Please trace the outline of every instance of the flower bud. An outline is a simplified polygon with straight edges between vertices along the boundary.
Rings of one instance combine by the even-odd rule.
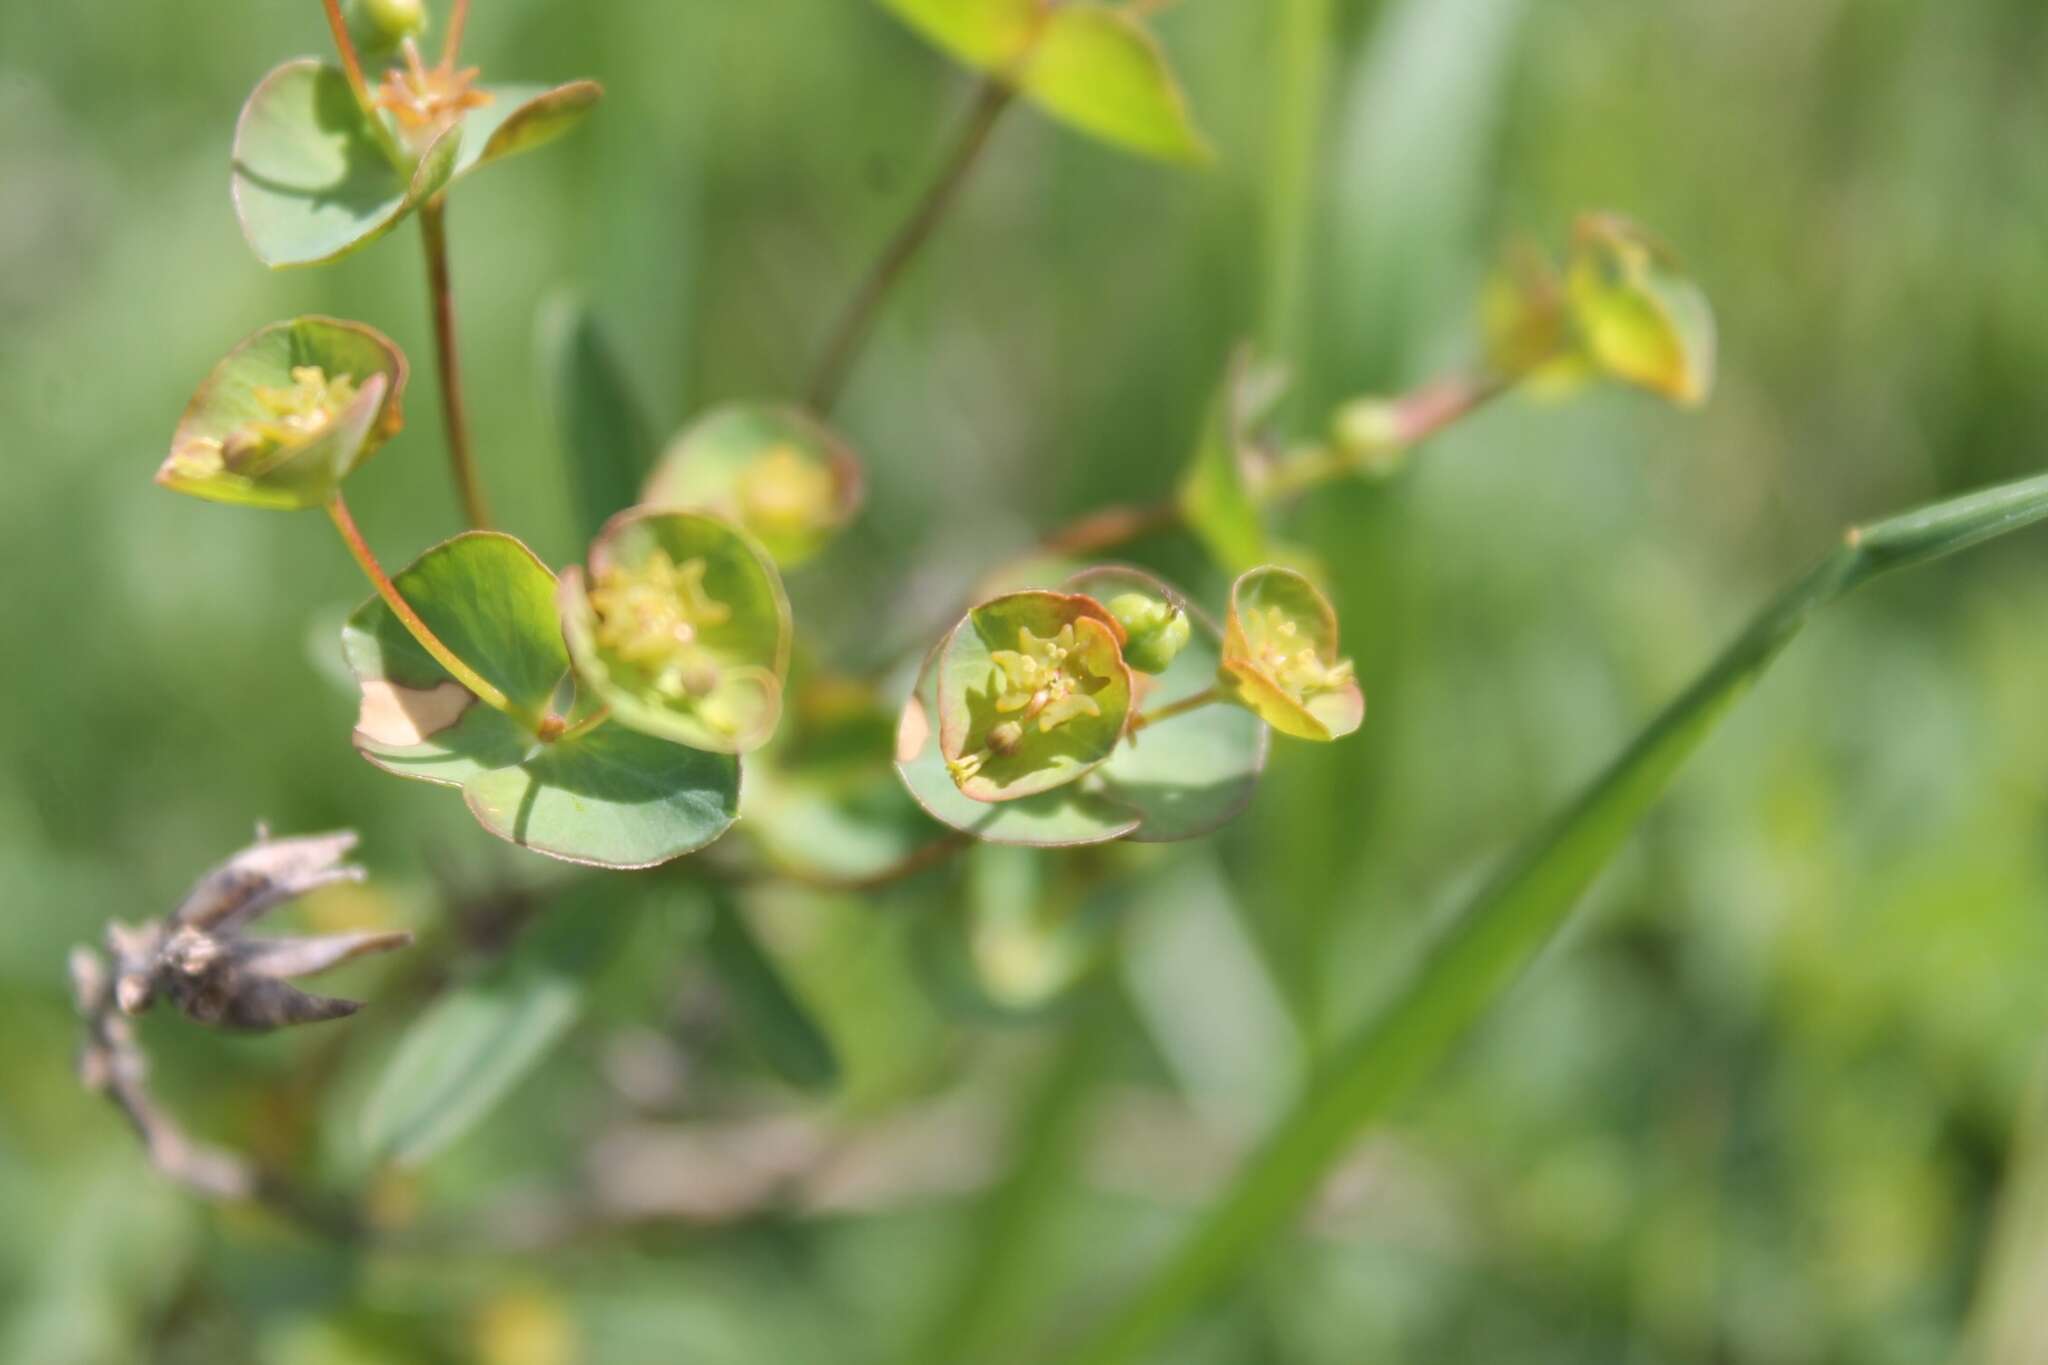
[[[1410,444],[1399,404],[1393,400],[1365,397],[1349,401],[1337,410],[1331,424],[1332,439],[1346,463],[1363,473],[1375,477],[1387,477],[1397,472],[1405,461]]]
[[[1128,637],[1123,648],[1124,661],[1140,672],[1156,675],[1166,670],[1190,639],[1191,627],[1187,613],[1178,606],[1143,593],[1131,592],[1119,596],[1106,604],[1108,611],[1123,627]]]

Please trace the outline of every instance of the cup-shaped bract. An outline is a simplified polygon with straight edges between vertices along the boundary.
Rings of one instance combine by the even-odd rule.
[[[1329,602],[1308,578],[1290,569],[1264,565],[1239,576],[1231,590],[1219,680],[1227,692],[1282,734],[1313,740],[1333,740],[1356,730],[1363,721],[1365,702],[1351,661],[1338,656],[1338,620]]]
[[[1676,255],[1660,241],[1626,219],[1610,214],[1583,215],[1575,226],[1566,286],[1575,327],[1586,355],[1600,372],[1688,407],[1704,403],[1714,380],[1716,341],[1714,315],[1703,291],[1686,275]]]
[[[948,636],[938,661],[937,694],[940,749],[955,783],[964,795],[987,803],[1012,800],[1043,792],[1080,778],[1110,757],[1124,734],[1133,695],[1133,678],[1121,652],[1124,630],[1099,602],[1085,595],[1033,590],[1002,596],[971,610]]]
[[[786,569],[813,557],[857,512],[865,490],[861,464],[843,438],[808,414],[791,407],[737,403],[718,407],[689,426],[669,446],[644,487],[641,501],[647,506],[708,509],[743,527]]]
[[[636,507],[611,519],[590,547],[587,575],[573,568],[562,574],[559,601],[565,636],[579,677],[627,727],[699,750],[742,754],[768,741],[778,721],[791,644],[791,615],[778,574],[764,550],[738,528],[710,514]]]
[[[222,502],[285,510],[319,506],[333,497],[346,476],[403,426],[401,397],[408,373],[405,358],[393,342],[363,324],[320,317],[304,317],[268,325],[237,345],[215,368],[193,396],[174,432],[169,453],[156,474],[157,482],[172,490]]]

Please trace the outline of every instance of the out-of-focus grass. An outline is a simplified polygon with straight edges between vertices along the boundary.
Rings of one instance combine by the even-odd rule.
[[[1305,220],[1295,414],[1419,378],[1468,347],[1473,288],[1495,245],[1519,231],[1555,238],[1581,207],[1628,211],[1676,242],[1720,309],[1723,387],[1697,418],[1619,397],[1494,409],[1432,447],[1392,486],[1332,490],[1287,527],[1328,564],[1373,710],[1356,741],[1281,749],[1253,814],[1216,842],[1239,938],[1131,935],[1128,981],[1214,974],[1214,990],[1125,991],[1103,1044],[1120,1083],[1193,1092],[1207,1124],[1255,1091],[1203,1088],[1172,1047],[1262,969],[1313,1049],[1371,1009],[1414,937],[1688,679],[1759,598],[1845,523],[2042,464],[2048,17],[2032,0],[1826,0],[1653,7],[1622,0],[1357,0],[1332,6],[1324,160]],[[336,915],[430,922],[436,858],[468,877],[532,870],[436,791],[390,782],[350,754],[330,638],[361,587],[317,519],[241,513],[169,497],[147,481],[181,404],[219,351],[261,322],[307,310],[361,317],[429,355],[416,246],[406,232],[333,269],[271,276],[241,246],[225,194],[226,143],[239,98],[271,62],[323,43],[315,5],[0,6],[0,546],[9,725],[0,728],[0,1068],[0,1355],[50,1361],[240,1361],[518,1361],[506,1341],[572,1343],[588,1360],[890,1360],[933,1321],[983,1223],[954,1196],[537,1257],[352,1260],[241,1212],[194,1209],[148,1174],[116,1119],[72,1084],[61,952],[107,917],[152,914],[261,816],[282,828],[361,827],[373,888]],[[1600,886],[1592,919],[1327,1191],[1310,1223],[1195,1323],[1173,1360],[1922,1362],[1958,1340],[2042,1031],[2048,931],[2045,551],[2026,542],[1926,570],[1823,621],[1714,743]],[[786,394],[967,95],[964,81],[870,6],[833,0],[677,5],[478,0],[470,44],[493,76],[602,78],[609,99],[573,140],[476,177],[450,212],[475,427],[500,517],[557,564],[579,551],[535,376],[534,312],[557,284],[585,292],[665,428],[720,397]],[[865,523],[796,589],[801,620],[839,657],[877,664],[993,557],[1071,510],[1166,489],[1229,347],[1269,309],[1270,6],[1185,0],[1160,25],[1221,155],[1206,174],[1149,167],[1018,116],[884,322],[842,414],[873,474]],[[793,896],[769,909],[770,939],[842,1040],[857,1114],[891,1111],[959,1074],[1022,1090],[1068,1015],[1007,1027],[950,1014],[919,987],[918,927],[947,914],[943,885],[883,903]],[[595,1116],[615,1110],[613,1034],[630,1024],[684,1028],[694,934],[651,921],[592,1022],[488,1125],[385,1199],[448,1204],[580,1178]],[[1104,1103],[1111,1153],[1085,1142],[1002,1299],[1019,1324],[1098,1310],[1215,1187],[1204,1144]],[[400,1021],[370,1011],[352,1064],[311,1096],[291,1080],[320,1039],[226,1043],[150,1021],[164,1089],[202,1131],[289,1158],[346,1129]],[[401,561],[454,523],[425,374],[406,434],[364,471],[351,501],[381,553]],[[760,1076],[711,1045],[707,1103],[760,1104]],[[1191,552],[1167,543],[1147,554],[1213,596]],[[1028,1359],[1037,1332],[1021,1325],[996,1350]],[[1291,1035],[1258,1013],[1278,1066]]]

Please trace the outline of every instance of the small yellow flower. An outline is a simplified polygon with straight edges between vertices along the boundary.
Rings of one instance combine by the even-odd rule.
[[[1285,691],[1302,701],[1344,688],[1353,682],[1355,673],[1352,661],[1344,657],[1325,663],[1312,642],[1303,633],[1297,620],[1278,607],[1271,606],[1247,613],[1243,619],[1244,634],[1252,653],[1252,661]]]
[[[1079,644],[1074,623],[1067,623],[1051,638],[1039,638],[1027,626],[1019,629],[1019,650],[992,650],[990,657],[998,667],[995,709],[1004,714],[1023,712],[1020,721],[1027,723],[1035,719],[1041,733],[1048,732],[1070,718],[1081,715],[1099,717],[1103,712],[1091,694],[1107,685],[1109,677],[1093,672]]]
[[[800,535],[831,522],[837,513],[838,487],[830,467],[810,458],[792,444],[775,445],[752,461],[739,477],[737,489],[742,521],[763,538]]]
[[[248,421],[219,438],[199,437],[188,442],[173,454],[179,473],[202,479],[229,470],[241,470],[279,451],[300,447],[322,435],[359,395],[353,376],[341,375],[330,379],[320,366],[299,366],[290,371],[293,384],[289,388],[257,387],[253,397],[270,416]]]
[[[722,672],[715,658],[702,646],[702,631],[729,622],[732,610],[707,595],[703,583],[708,564],[702,558],[689,559],[678,565],[665,553],[657,549],[633,569],[611,568],[597,579],[588,596],[598,617],[597,644],[625,661],[653,673],[655,689],[677,699],[706,697],[718,686]]]

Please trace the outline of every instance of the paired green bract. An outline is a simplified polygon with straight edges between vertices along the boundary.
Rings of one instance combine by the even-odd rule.
[[[739,775],[735,758],[680,746],[615,723],[549,743],[472,695],[425,652],[381,599],[371,598],[351,616],[344,630],[343,648],[363,690],[355,746],[372,763],[402,777],[459,787],[480,824],[503,839],[564,860],[618,868],[651,866],[692,851],[720,837],[737,815]],[[393,579],[401,596],[453,652],[520,707],[545,716],[569,693],[570,663],[555,605],[555,577],[515,538],[473,531],[435,547]],[[588,700],[576,699],[568,714],[572,723],[592,710]]]
[[[1248,571],[1232,585],[1220,677],[1223,686],[1242,704],[1280,732],[1298,738],[1326,741],[1354,732],[1363,721],[1365,702],[1351,663],[1338,655],[1338,621],[1327,599],[1306,577],[1290,569],[1267,566]]]
[[[238,218],[254,254],[271,267],[301,266],[332,260],[368,244],[395,227],[407,214],[480,165],[544,144],[569,129],[601,96],[601,86],[585,80],[559,86],[509,85],[477,87],[488,102],[458,112],[423,148],[402,148],[398,123],[380,111],[383,127],[374,127],[359,106],[341,69],[308,57],[284,63],[267,74],[249,97],[236,128],[231,188]]]
[[[1210,159],[1209,147],[1194,123],[1184,95],[1157,42],[1136,16],[1122,9],[1082,0],[1050,7],[1035,0],[879,0],[908,25],[964,63],[1005,83],[1059,120],[1091,136],[1139,154],[1168,161],[1201,162]]]
[[[1233,705],[1188,710],[1128,736],[1120,723],[1106,755],[1084,761],[1101,737],[1095,717],[1083,735],[1091,743],[1055,742],[1040,751],[1055,782],[1009,782],[1006,790],[1035,787],[1035,794],[1011,794],[990,802],[969,793],[1016,775],[1010,765],[983,766],[971,776],[986,780],[962,785],[952,774],[989,728],[995,649],[1012,647],[1004,629],[1038,620],[1033,632],[1085,620],[1109,633],[1100,601],[1137,593],[1175,604],[1190,621],[1190,639],[1157,677],[1125,676],[1138,708],[1155,711],[1212,690],[1223,655],[1220,633],[1178,591],[1135,569],[1106,566],[1071,576],[1056,591],[1035,590],[1009,595],[966,617],[944,643],[928,657],[899,719],[896,760],[902,782],[929,815],[950,827],[989,842],[1047,847],[1096,843],[1123,838],[1162,842],[1198,837],[1226,824],[1248,804],[1266,760],[1267,730],[1254,715]],[[968,726],[950,747],[942,731],[948,704]],[[956,691],[950,702],[941,698],[950,683]],[[983,631],[997,634],[992,646]]]
[[[199,387],[174,431],[170,451],[157,472],[157,482],[175,491],[221,502],[283,510],[320,506],[332,497],[348,474],[403,427],[401,398],[409,371],[404,356],[385,336],[362,324],[320,317],[305,317],[266,326],[233,348]]]
[[[791,568],[816,555],[858,512],[865,487],[861,465],[845,441],[809,414],[791,407],[757,404],[729,404],[704,415],[683,431],[668,448],[642,489],[641,503],[657,508],[699,508],[715,512],[747,530],[783,568]]]
[[[740,753],[759,747],[772,735],[779,717],[791,643],[791,617],[779,577],[765,552],[741,531],[710,515],[642,507],[613,517],[590,547],[587,576],[573,567],[562,576],[558,599],[568,646],[580,677],[621,723],[651,735],[715,753]]]

